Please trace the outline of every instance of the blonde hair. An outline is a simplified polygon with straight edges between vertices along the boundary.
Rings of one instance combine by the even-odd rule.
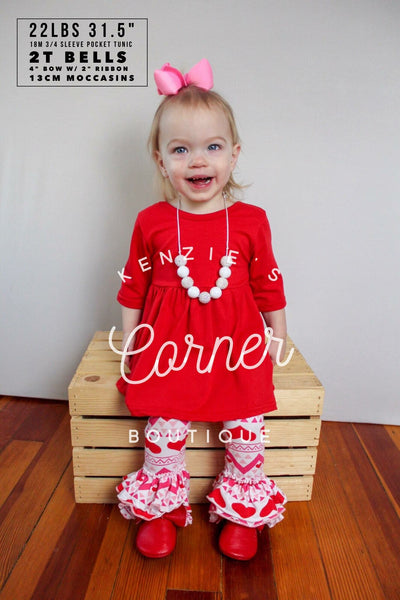
[[[181,89],[176,95],[168,96],[163,99],[158,107],[154,117],[148,141],[148,147],[152,157],[156,164],[157,164],[156,153],[159,152],[160,123],[163,115],[167,108],[178,105],[184,108],[206,108],[211,109],[215,108],[221,110],[226,117],[229,125],[233,145],[240,144],[240,141],[232,108],[226,100],[216,92],[204,90],[194,85],[190,85]],[[157,168],[157,181],[162,194],[167,201],[172,201],[175,196],[175,192],[168,178],[163,177],[157,165]],[[228,181],[225,186],[223,191],[232,197],[235,191],[243,189],[244,186],[237,183],[231,173]]]

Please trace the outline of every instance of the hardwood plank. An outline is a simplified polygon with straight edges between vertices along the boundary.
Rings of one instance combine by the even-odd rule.
[[[395,444],[383,426],[379,426],[368,424],[362,424],[356,423],[354,427],[365,449],[374,465],[380,479],[386,490],[392,499],[395,507],[400,515],[400,454]]]
[[[255,557],[250,561],[239,561],[224,557],[223,562],[224,586],[224,600],[278,600],[277,592],[274,579],[273,561],[271,551],[269,532],[267,528],[260,533],[258,540],[258,551]]]
[[[2,395],[1,397],[0,395],[0,413],[6,405],[12,400],[12,397],[8,396],[6,396]]]
[[[385,429],[391,438],[392,440],[396,445],[399,450],[400,450],[400,426],[391,425],[387,425],[386,424]]]
[[[1,483],[0,490],[0,506],[3,504],[40,449],[43,443],[37,442],[29,442],[17,440],[13,440],[4,449],[0,456],[0,479]]]
[[[27,399],[21,398],[17,400],[15,399],[11,402],[7,402],[1,411],[0,428],[0,448],[4,447],[13,437],[15,432],[28,416],[33,417],[33,409],[32,402]]]
[[[71,415],[124,416],[130,416],[123,397],[118,391],[115,385],[119,373],[108,373],[114,368],[105,362],[105,367],[94,369],[88,369],[86,374],[75,374],[69,386],[68,392]],[[275,377],[275,394],[278,410],[268,413],[268,416],[294,416],[321,415],[324,396],[324,390],[318,379],[313,374],[297,374],[290,377],[281,375]]]
[[[68,407],[65,402],[55,401],[33,400],[30,404],[31,411],[16,430],[13,437],[20,440],[47,441],[56,429],[68,411]]]
[[[113,506],[105,534],[97,555],[96,561],[92,570],[90,579],[84,600],[107,600],[111,597],[116,576],[118,572],[120,560],[127,538],[129,522],[121,516],[120,512],[117,506]]]
[[[381,587],[363,539],[341,483],[340,474],[336,469],[334,460],[331,455],[324,437],[324,428],[328,429],[331,424],[324,422],[322,435],[319,448],[317,467],[314,485],[313,499],[309,506],[310,513],[313,523],[333,600],[385,600],[384,593]]]
[[[193,524],[179,530],[176,548],[172,556],[167,583],[167,589],[190,590],[200,590],[204,592],[218,592],[220,588],[221,564],[221,556],[218,550],[216,538],[217,526],[208,522],[208,505],[196,505],[192,507]]]
[[[53,598],[59,600],[80,600],[84,598],[86,590],[99,547],[103,538],[111,507],[106,505],[84,506],[74,506],[69,520],[56,544],[57,552],[54,552],[48,562],[32,595],[31,600],[42,600],[46,598]]]
[[[278,598],[298,598],[302,600],[330,600],[331,596],[326,578],[323,564],[308,507],[309,503],[301,502],[295,502],[288,505],[283,521],[272,528],[270,534],[273,562]]]
[[[74,475],[79,476],[94,476],[121,477],[128,473],[142,468],[144,457],[143,451],[138,449],[115,449],[93,448],[81,448],[75,447],[73,451]],[[266,474],[271,477],[277,475],[293,475],[314,474],[317,452],[317,447],[307,448],[282,448],[276,449],[272,448],[267,450],[264,469]],[[195,449],[189,448],[186,452],[186,463],[187,469],[193,477],[200,476],[216,476],[224,467],[225,449]]]
[[[166,600],[222,600],[221,594],[218,592],[191,591],[182,590],[167,590]]]
[[[137,600],[164,600],[166,591],[166,584],[172,556],[160,559],[151,559],[141,556],[135,547],[134,542],[138,526],[131,521],[128,524],[129,529],[126,543],[121,557],[120,567],[118,571],[112,596],[112,600],[126,600],[130,598]]]
[[[70,463],[63,476],[25,547],[0,594],[0,600],[30,600],[45,568],[53,553],[58,551],[57,542],[68,521],[74,507],[73,490],[72,465]],[[50,597],[46,595],[42,600]]]
[[[337,470],[340,476],[347,500],[356,519],[370,557],[383,588],[386,600],[398,600],[400,596],[399,562],[400,552],[400,524],[399,519],[381,483],[359,441],[352,425],[344,423],[330,423],[330,427],[325,429],[324,437],[334,457]]]
[[[0,588],[8,576],[45,507],[71,458],[71,453],[69,441],[69,418],[67,412],[62,422],[48,443],[44,444],[42,448],[37,454],[33,468],[21,479],[0,510],[0,554],[3,559],[0,564]]]
[[[82,447],[86,446],[93,447],[125,448],[144,447],[144,428],[147,420],[134,418],[119,419],[113,418],[92,418],[73,416],[71,420],[71,434],[73,446]],[[289,419],[277,418],[264,420],[266,431],[269,435],[269,441],[265,445],[269,448],[273,447],[318,446],[321,422],[318,416],[309,418]],[[219,439],[220,425],[213,423],[193,422],[187,442],[187,447],[224,447],[224,443]],[[133,444],[130,438],[130,430],[137,433],[139,441]]]
[[[123,416],[129,417],[130,413],[125,404],[123,396],[116,390],[115,385],[106,387],[93,388],[93,383],[87,382],[81,375],[76,375],[71,382],[69,389],[69,402],[71,415]],[[269,413],[268,416],[295,416],[320,415],[322,411],[324,393],[322,387],[298,389],[298,385],[306,382],[297,380],[286,380],[285,389],[275,389],[275,393],[278,409]]]

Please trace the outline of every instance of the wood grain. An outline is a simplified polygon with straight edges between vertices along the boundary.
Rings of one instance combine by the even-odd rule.
[[[386,431],[393,441],[398,449],[400,450],[400,426],[388,425],[384,427]]]
[[[42,574],[53,553],[58,552],[58,542],[63,533],[64,529],[74,508],[72,469],[72,462],[64,473],[41,517],[34,525],[32,534],[17,561],[0,595],[0,600],[30,600]],[[18,524],[14,523],[15,530]]]
[[[258,550],[256,556],[250,561],[239,561],[228,558],[224,558],[223,564],[224,588],[224,600],[278,600],[277,592],[274,579],[274,573],[273,560],[268,532],[265,528],[258,536]]]
[[[218,589],[221,575],[221,556],[218,551],[216,542],[217,526],[208,522],[208,506],[193,505],[193,524],[182,529],[178,530],[177,546],[171,560],[167,582],[167,589],[214,591]],[[200,555],[201,561],[197,560]]]
[[[191,591],[181,590],[168,590],[166,596],[166,600],[222,600],[222,595],[218,592]]]
[[[144,452],[126,449],[84,448],[77,447],[73,448],[74,470],[75,476],[86,476],[121,477],[142,467],[144,459]],[[265,473],[271,477],[278,475],[314,475],[317,453],[316,446],[308,448],[296,448],[268,449],[264,469]],[[214,477],[224,468],[225,453],[224,449],[195,449],[189,448],[186,452],[186,463],[187,469],[193,477]]]
[[[104,505],[97,505],[93,507],[76,505],[71,514],[57,543],[57,552],[52,554],[43,571],[33,594],[30,600],[42,600],[46,598],[55,598],[59,600],[80,600],[84,598],[92,569],[103,537],[111,507]]]
[[[336,468],[334,460],[323,437],[320,446],[315,480],[313,500],[309,508],[326,573],[331,594],[333,600],[385,600],[384,592],[377,577],[356,520],[347,499],[341,480],[340,473]]]
[[[129,432],[130,430],[138,432],[139,440],[136,447],[144,447],[144,429],[148,420],[133,418],[120,419],[112,418],[91,418],[74,415],[71,419],[71,433],[73,446],[82,447],[88,446],[114,448],[128,448],[133,446]],[[289,446],[291,447],[318,446],[321,420],[315,417],[308,418],[288,419],[265,419],[264,423],[269,436],[268,448]],[[187,447],[200,447],[217,448],[224,447],[224,443],[219,438],[221,425],[213,423],[199,423],[192,423],[193,436],[189,435],[187,442]]]
[[[138,554],[134,542],[138,525],[122,518],[116,505],[78,505],[74,503],[68,406],[59,404],[51,415],[52,402],[9,398],[0,405],[0,434],[5,442],[0,459],[0,470],[4,503],[0,510],[0,556],[2,580],[0,600],[140,600],[329,600],[397,600],[400,596],[398,571],[400,551],[400,522],[396,507],[396,478],[400,451],[395,441],[400,429],[393,426],[323,423],[312,502],[288,502],[284,521],[261,534],[258,555],[251,561],[243,563],[220,556],[216,546],[219,527],[208,522],[206,505],[193,506],[194,525],[178,532],[176,552],[164,560],[146,559]],[[38,406],[41,422],[35,431],[35,411]]]
[[[371,562],[380,581],[386,600],[397,600],[400,596],[399,560],[400,554],[400,534],[398,518],[381,482],[363,449],[351,424],[341,423],[331,423],[326,428],[324,437],[334,456],[335,463],[346,497],[347,501],[356,520]]]
[[[141,556],[135,548],[135,539],[138,526],[130,521],[127,539],[122,552],[120,566],[116,577],[112,600],[126,600],[130,598],[137,600],[164,600],[167,587],[167,581],[170,565],[172,560],[172,556],[160,559],[151,559]]]
[[[397,447],[383,427],[377,428],[370,424],[355,424],[354,428],[377,471],[386,490],[390,496],[396,509],[400,513],[400,456]]]
[[[323,565],[317,540],[314,534],[314,526],[309,511],[309,505],[303,502],[295,502],[288,505],[283,522],[270,529],[270,535],[276,585],[279,598],[298,598],[302,600],[329,600],[331,596]]]
[[[33,441],[29,442],[18,440],[12,440],[6,447],[1,454],[0,471],[0,506],[3,504],[38,452],[42,448],[42,443]]]
[[[23,477],[8,498],[0,511],[0,554],[2,558],[0,565],[0,586],[3,584],[29,537],[33,528],[43,511],[71,458],[70,449],[67,444],[69,424],[68,415],[65,415],[63,420],[48,443],[44,444],[42,449],[37,453],[37,461],[27,476]]]
[[[121,556],[126,543],[129,526],[129,522],[121,517],[118,507],[114,506],[111,512],[106,530],[100,547],[97,554],[96,561],[92,569],[84,600],[103,600],[111,598],[115,579],[118,572]]]

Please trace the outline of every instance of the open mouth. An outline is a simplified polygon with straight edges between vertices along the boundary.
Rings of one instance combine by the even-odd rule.
[[[213,177],[191,177],[193,178],[188,178],[188,181],[194,185],[199,186],[203,186],[207,185],[211,182],[212,178]]]

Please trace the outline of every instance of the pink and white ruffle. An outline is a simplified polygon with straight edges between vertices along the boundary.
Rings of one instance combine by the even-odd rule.
[[[191,512],[188,498],[189,486],[189,475],[187,471],[173,472],[163,469],[157,474],[150,473],[143,468],[138,471],[128,474],[117,487],[120,513],[127,519],[139,519],[148,520],[157,519],[183,505],[186,509],[186,526],[192,522]]]
[[[140,470],[128,474],[117,487],[120,513],[127,519],[135,519],[150,520],[158,518],[177,509],[182,505],[186,510],[185,526],[193,522],[188,498],[189,490],[189,474],[185,468],[185,444],[190,423],[174,419],[153,418],[149,419],[145,432],[145,458],[144,465]]]
[[[210,522],[217,522],[222,518],[245,526],[254,528],[266,525],[271,527],[283,519],[284,505],[287,500],[285,495],[277,486],[274,481],[268,478],[264,472],[264,456],[265,432],[263,414],[250,418],[223,422],[228,438],[226,445],[225,462],[224,468],[215,481],[212,491],[207,497],[211,504],[210,509]]]
[[[207,497],[211,503],[209,513],[211,522],[217,522],[224,518],[230,521],[249,527],[257,528],[266,525],[272,527],[283,519],[284,505],[288,499],[276,485],[274,481],[265,476],[257,480],[236,479],[222,472],[218,477],[214,485],[213,490]]]

